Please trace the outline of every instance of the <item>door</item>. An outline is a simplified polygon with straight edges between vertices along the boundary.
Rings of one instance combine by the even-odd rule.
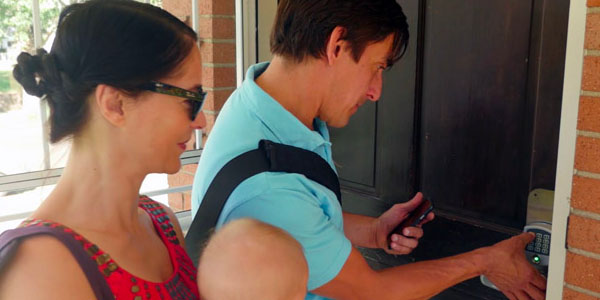
[[[344,190],[345,208],[350,211],[376,215],[393,203],[406,201],[418,190],[434,201],[438,214],[514,233],[524,226],[528,192],[536,188],[554,189],[554,184],[568,10],[569,1],[519,0],[441,0],[399,1],[408,17],[411,36],[407,55],[384,76],[384,88],[380,101],[360,109],[345,129],[331,129],[334,155]]]

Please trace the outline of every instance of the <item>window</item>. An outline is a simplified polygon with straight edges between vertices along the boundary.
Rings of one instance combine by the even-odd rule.
[[[67,5],[82,0],[34,0],[30,1],[4,1],[0,3],[0,11],[3,15],[0,25],[0,98],[0,164],[0,232],[15,227],[35,210],[54,188],[69,155],[70,144],[68,140],[53,145],[49,143],[43,122],[48,117],[48,107],[36,97],[28,95],[12,77],[12,69],[20,52],[25,51],[32,53],[36,48],[43,48],[49,51],[53,40],[59,13]],[[158,201],[168,205],[177,212],[184,212],[189,209],[191,184],[201,150],[192,150],[184,153],[181,157],[183,168],[175,175],[159,174],[148,175],[142,185],[140,192],[148,195]],[[162,0],[137,0],[162,7]],[[197,132],[196,137],[201,141],[203,132]],[[189,16],[177,16],[185,20],[190,21]],[[190,214],[182,213],[183,218]],[[201,143],[196,143],[196,149]]]

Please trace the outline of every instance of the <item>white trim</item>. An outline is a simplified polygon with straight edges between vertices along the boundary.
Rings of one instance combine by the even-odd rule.
[[[140,194],[150,197],[174,193],[180,193],[190,191],[192,190],[192,185],[184,185],[186,186],[173,187],[165,189],[156,190],[148,191],[140,191]],[[15,214],[10,215],[0,216],[0,222],[6,222],[13,221],[26,218],[31,215],[35,211],[26,211],[28,212],[23,212]]]
[[[191,0],[191,10],[192,17],[191,15],[192,23],[192,27],[196,34],[198,35],[199,31],[199,10],[198,1],[200,0]]]
[[[62,174],[63,168],[59,168],[55,169],[52,169],[40,171],[10,175],[0,176],[0,192],[8,192],[17,191],[55,184],[56,184]],[[202,150],[191,150],[183,153],[180,157],[181,165],[197,164],[202,153]]]
[[[48,113],[45,101],[39,101],[40,115],[41,124],[42,128],[42,145],[44,157],[44,169],[50,169],[51,167],[49,144],[49,134],[48,129],[45,123],[48,118]],[[32,13],[33,25],[34,45],[34,49],[43,48],[43,43],[41,30],[40,9],[39,4],[39,0],[32,0]]]
[[[243,0],[242,14],[243,22],[243,30],[242,34],[243,42],[243,67],[242,78],[245,74],[245,72],[249,67],[257,62],[257,48],[256,44],[257,36],[257,26],[256,22],[257,18],[257,1],[253,0]]]
[[[236,47],[236,82],[237,86],[241,86],[243,80],[244,72],[244,54],[243,31],[243,9],[242,0],[235,0],[236,32],[236,37],[235,41]]]
[[[140,194],[145,195],[149,197],[152,197],[160,195],[175,193],[180,193],[193,190],[192,189],[192,185],[187,185],[183,186],[173,187],[170,188],[158,190],[146,191],[140,191]]]
[[[277,0],[263,0],[259,1],[251,0],[236,0],[236,55],[237,77],[237,86],[241,85],[246,71],[250,66],[260,61],[266,61],[271,59],[269,40],[271,28],[276,14],[277,6]]]
[[[257,62],[271,61],[270,40],[271,31],[274,22],[277,10],[277,0],[262,0],[258,3],[261,5],[257,8],[257,39],[256,39],[258,43],[256,47],[257,51]]]
[[[571,0],[570,5],[564,80],[561,115],[559,143],[556,176],[556,187],[553,211],[552,237],[551,242],[548,281],[546,295],[546,299],[553,300],[561,300],[563,295],[566,254],[565,244],[566,242],[567,220],[569,212],[573,175],[575,151],[577,133],[576,129],[582,76],[584,48],[584,41],[587,9],[585,0]]]
[[[41,48],[43,47],[42,43],[41,26],[40,13],[39,0],[32,0],[32,12],[33,24],[34,44],[34,48],[36,49]]]
[[[198,38],[197,44],[199,45],[201,41],[198,34],[199,34],[199,28],[200,30],[199,21],[199,10],[198,1],[200,0],[191,0],[191,10],[192,28],[196,34]],[[195,145],[195,149],[201,149],[202,140],[203,134],[203,129],[195,129],[194,132],[195,139],[196,141]],[[145,0],[148,1],[150,0]]]

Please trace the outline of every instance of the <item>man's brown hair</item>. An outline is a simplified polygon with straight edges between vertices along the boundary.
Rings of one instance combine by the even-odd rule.
[[[393,0],[280,0],[274,26],[272,30],[270,44],[272,53],[301,63],[307,57],[321,58],[325,53],[326,43],[335,27],[339,26],[345,29],[344,40],[348,41],[355,61],[359,60],[366,47],[370,44],[382,41],[391,34],[394,36],[393,44],[388,61],[388,66],[399,60],[406,50],[409,37],[407,21],[401,7]]]

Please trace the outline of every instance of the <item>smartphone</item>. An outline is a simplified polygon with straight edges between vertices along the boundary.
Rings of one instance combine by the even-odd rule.
[[[402,230],[406,227],[415,227],[425,219],[429,213],[433,211],[433,205],[431,201],[425,198],[418,207],[413,210],[406,219],[401,222],[390,234],[394,233],[402,235]]]

